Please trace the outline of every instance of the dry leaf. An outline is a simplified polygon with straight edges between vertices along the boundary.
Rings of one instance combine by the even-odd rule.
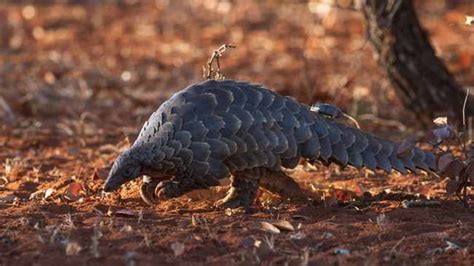
[[[259,240],[257,240],[251,237],[247,238],[245,238],[241,241],[239,245],[242,247],[246,248],[259,247],[261,245],[261,241]]]
[[[441,206],[441,203],[439,201],[433,200],[406,200],[402,201],[402,207],[406,209],[409,208],[418,208],[433,207],[437,207]]]
[[[171,244],[171,248],[173,251],[175,256],[179,256],[183,254],[185,250],[185,246],[184,243],[177,241]]]
[[[47,188],[44,194],[44,199],[47,199],[52,196],[52,195],[55,191],[56,190],[52,188],[48,188],[48,190]]]
[[[77,242],[68,242],[66,248],[66,255],[69,256],[73,256],[78,255],[82,248]]]
[[[457,250],[462,248],[458,245],[450,241],[446,241],[447,246],[448,245],[445,249],[445,251],[448,250],[452,250],[450,249]]]
[[[293,225],[287,221],[283,220],[280,220],[270,223],[279,229],[283,231],[295,231],[295,229]]]
[[[0,176],[0,182],[1,180],[0,185],[1,186],[3,186],[9,183],[9,181],[7,177],[5,176]]]
[[[290,239],[298,240],[303,239],[306,237],[305,233],[301,232],[303,231],[298,231],[300,232],[297,232],[293,234],[290,235]]]
[[[328,239],[336,237],[333,235],[335,234],[333,234],[330,232],[324,232],[322,236],[324,238]]]
[[[474,16],[465,16],[465,24],[467,25],[474,26]]]
[[[80,198],[83,191],[83,184],[78,182],[72,182],[68,187],[64,195],[64,198],[71,201],[76,201]]]
[[[376,218],[377,225],[378,225],[380,230],[383,231],[388,228],[388,220],[385,214],[383,213],[379,215]]]
[[[310,217],[302,215],[294,215],[293,214],[292,219],[299,220],[309,220],[310,218]]]
[[[434,124],[438,126],[442,126],[447,125],[448,121],[448,118],[446,117],[438,117],[433,120]]]
[[[275,226],[267,222],[261,222],[260,225],[260,230],[273,234],[279,234],[280,232],[280,230]]]
[[[130,217],[134,217],[138,216],[137,213],[131,210],[125,209],[121,209],[117,211],[113,214],[116,216]]]
[[[348,255],[350,254],[350,250],[342,248],[335,248],[334,253],[337,255]]]
[[[11,203],[17,200],[17,197],[14,195],[8,195],[0,197],[0,202],[5,203]]]
[[[129,225],[124,225],[120,230],[120,232],[130,233],[133,232],[133,228]]]

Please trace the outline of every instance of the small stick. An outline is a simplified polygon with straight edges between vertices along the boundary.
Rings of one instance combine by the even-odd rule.
[[[5,112],[9,120],[11,121],[15,120],[15,115],[12,110],[11,108],[2,96],[0,96],[0,106]]]
[[[400,244],[404,241],[406,237],[404,236],[391,248],[390,253],[390,255],[397,253],[396,249],[397,249]]]
[[[219,59],[227,49],[231,48],[235,48],[237,47],[231,44],[224,44],[214,51],[212,55],[209,59],[207,63],[207,69],[205,70],[204,77],[207,79],[211,79],[211,76],[214,70],[212,67],[212,62],[216,61],[217,68],[216,73],[216,78],[218,78],[223,77],[220,72],[220,63]]]
[[[463,139],[464,139],[463,152],[465,156],[466,160],[468,158],[467,149],[466,151],[467,140],[468,142],[467,137],[468,133],[467,131],[466,114],[466,108],[468,100],[470,93],[470,88],[467,88],[466,91],[465,99],[464,100],[462,113],[463,119],[463,126],[464,130]]]
[[[358,129],[360,129],[360,126],[357,120],[353,117],[345,113],[343,113],[343,116],[352,122],[357,128]]]

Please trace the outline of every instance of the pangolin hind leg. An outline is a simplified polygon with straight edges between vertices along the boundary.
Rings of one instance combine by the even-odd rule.
[[[249,208],[255,200],[257,193],[259,185],[259,180],[261,176],[265,175],[266,169],[262,168],[255,168],[236,172],[231,176],[231,187],[227,193],[226,197],[218,201],[216,205],[222,208],[236,208],[240,207]]]
[[[279,194],[281,196],[292,199],[300,199],[304,198],[304,194],[297,182],[294,181],[291,177],[287,175],[282,171],[267,171],[266,174],[261,176],[260,181],[260,186],[269,191],[273,193]]]

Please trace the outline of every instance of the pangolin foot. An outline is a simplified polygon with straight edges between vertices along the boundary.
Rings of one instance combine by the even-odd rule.
[[[162,181],[162,180],[145,177],[141,186],[140,193],[141,197],[143,201],[150,205],[156,205],[160,199],[161,200],[168,199],[180,196],[182,194],[181,190],[179,186],[179,182],[175,181],[169,180]]]
[[[155,180],[147,178],[144,178],[140,190],[140,195],[143,201],[148,204],[151,205],[156,205],[158,202],[158,198],[156,197],[155,190],[160,182],[159,180]]]
[[[244,194],[235,192],[237,191],[233,186],[229,191],[226,197],[220,200],[219,200],[215,203],[216,207],[220,208],[221,209],[228,209],[226,208],[234,209],[239,208],[250,209],[251,206],[253,202],[253,199],[251,199]]]

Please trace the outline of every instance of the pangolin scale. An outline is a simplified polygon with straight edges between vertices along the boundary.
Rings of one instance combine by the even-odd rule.
[[[342,166],[351,165],[357,168],[382,169],[389,173],[393,168],[403,174],[420,169],[428,171],[435,169],[435,156],[431,153],[414,148],[403,157],[397,154],[397,144],[377,137],[311,111],[308,106],[300,103],[290,97],[282,96],[261,86],[240,81],[228,80],[220,81],[210,80],[194,84],[175,94],[155,111],[145,124],[132,147],[121,154],[115,161],[105,185],[104,191],[113,191],[126,182],[143,175],[145,176],[141,191],[142,198],[149,204],[156,203],[157,199],[176,197],[192,190],[219,185],[219,180],[231,176],[231,188],[226,198],[219,203],[227,207],[247,207],[253,202],[259,185],[281,193],[289,185],[280,184],[278,179],[282,177],[289,179],[282,173],[281,168],[295,168],[302,158],[311,161],[319,160],[328,163],[335,163]]]

